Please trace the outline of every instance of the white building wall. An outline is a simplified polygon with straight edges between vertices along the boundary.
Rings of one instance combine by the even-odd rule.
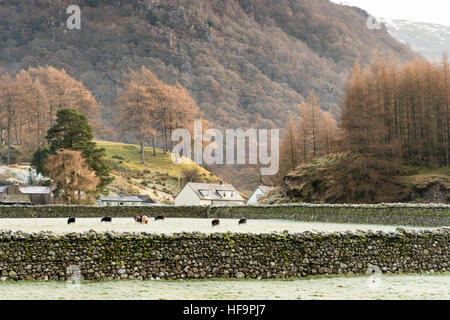
[[[239,205],[243,205],[244,201],[235,200],[237,201],[229,200],[201,200],[198,196],[190,186],[186,185],[177,196],[174,200],[174,206],[209,206],[211,205],[216,206]],[[237,192],[232,192],[236,195],[234,196],[236,199]]]
[[[175,207],[176,206],[197,206],[210,205],[211,202],[206,200],[200,200],[196,193],[192,190],[192,188],[187,185],[186,185],[174,200]]]
[[[250,198],[248,199],[247,204],[258,204],[259,199],[263,196],[264,196],[264,194],[261,190],[260,188],[257,188]]]

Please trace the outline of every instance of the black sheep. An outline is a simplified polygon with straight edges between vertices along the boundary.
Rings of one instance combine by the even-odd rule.
[[[212,225],[213,227],[219,225],[220,225],[220,220],[219,219],[216,219],[212,220]]]
[[[110,217],[103,217],[101,220],[101,222],[112,222],[112,218]]]
[[[70,217],[67,222],[69,224],[75,223],[76,219],[74,217]]]
[[[247,223],[247,219],[245,218],[243,218],[239,220],[239,225],[246,224]]]
[[[155,221],[160,220],[165,220],[165,214],[160,214],[162,215],[159,215],[155,217]]]

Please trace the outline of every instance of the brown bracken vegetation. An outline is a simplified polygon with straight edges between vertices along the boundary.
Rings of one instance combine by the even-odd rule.
[[[338,115],[345,76],[357,58],[363,65],[368,63],[375,49],[384,55],[391,55],[400,61],[412,58],[416,54],[390,36],[386,30],[370,30],[366,27],[367,13],[352,7],[338,5],[325,0],[163,0],[95,0],[83,1],[80,7],[82,12],[81,30],[68,30],[65,24],[67,19],[66,8],[78,1],[19,0],[15,1],[0,1],[0,72],[15,73],[27,68],[47,65],[66,70],[68,74],[84,84],[104,107],[102,118],[114,128],[112,107],[117,96],[117,88],[123,86],[128,69],[138,70],[143,65],[165,83],[173,85],[178,81],[196,101],[205,118],[216,126],[225,126],[229,128],[263,127],[267,128],[284,126],[287,111],[296,112],[297,105],[314,89],[321,102],[334,116]],[[111,132],[100,137],[111,140]]]

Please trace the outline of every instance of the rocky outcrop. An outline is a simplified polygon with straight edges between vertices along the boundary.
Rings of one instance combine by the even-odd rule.
[[[168,25],[175,29],[183,28],[183,29],[188,27],[190,23],[188,15],[186,9],[181,6],[175,6],[173,7],[169,7],[166,12],[165,16],[167,24]]]
[[[319,203],[395,203],[404,202],[427,203],[450,203],[450,174],[441,173],[442,169],[418,169],[399,164],[394,161],[371,155],[369,156],[351,153],[343,153],[330,155],[315,159],[308,163],[301,165],[294,170],[285,175],[278,197],[269,198],[268,203],[298,202]]]
[[[410,200],[413,201],[431,202],[438,203],[450,203],[450,178],[446,179],[446,180],[442,177],[436,177],[430,181],[423,184],[414,185],[412,189]]]

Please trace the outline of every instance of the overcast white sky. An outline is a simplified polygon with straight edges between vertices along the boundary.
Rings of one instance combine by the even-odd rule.
[[[370,14],[376,17],[391,19],[403,19],[418,22],[427,22],[445,25],[450,25],[450,0],[330,0],[333,2],[338,3],[342,2],[351,5],[359,7],[365,10]]]

